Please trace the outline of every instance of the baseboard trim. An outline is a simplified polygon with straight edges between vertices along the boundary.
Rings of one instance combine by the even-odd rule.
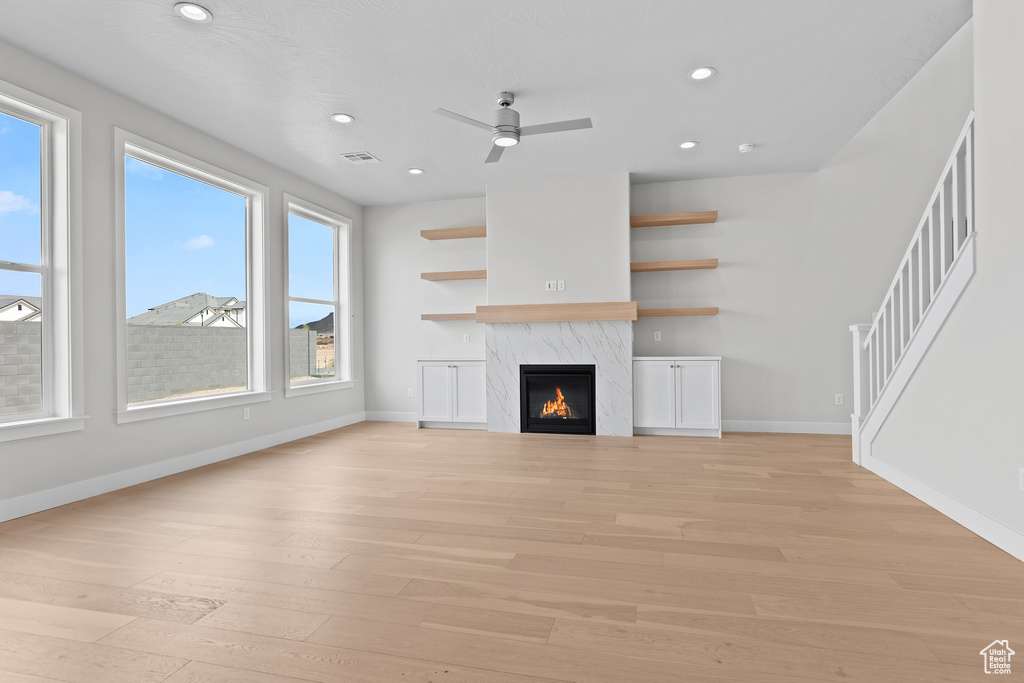
[[[691,436],[721,438],[721,431],[717,429],[670,428],[633,427],[633,435],[652,435],[675,436]]]
[[[723,420],[722,429],[726,432],[753,432],[776,433],[823,434],[844,435],[852,435],[852,430],[850,422],[799,422]]]
[[[444,429],[471,430],[482,430],[486,431],[487,427],[486,423],[472,422],[474,423],[464,422],[454,422],[416,421],[417,428]]]
[[[1020,560],[1024,561],[1024,534],[1016,530],[935,488],[900,469],[874,458],[869,457],[863,466],[996,546]]]
[[[364,421],[365,414],[360,412],[326,421],[294,428],[268,435],[230,444],[199,452],[166,460],[0,501],[0,522],[6,521],[83,500],[88,498],[226,460],[263,449]]]
[[[366,421],[408,422],[417,422],[417,414],[414,412],[399,412],[377,411],[367,411],[365,414]]]

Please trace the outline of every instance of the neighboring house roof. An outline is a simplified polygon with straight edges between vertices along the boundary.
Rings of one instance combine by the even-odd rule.
[[[42,305],[42,301],[41,297],[22,296],[0,294],[0,312],[16,307],[20,302],[24,307],[24,316],[15,320],[20,321],[28,321],[29,319],[37,316],[41,310]]]
[[[128,318],[127,323],[133,325],[167,325],[200,324],[198,320],[192,320],[205,311],[209,311],[209,318],[202,324],[207,327],[212,323],[223,318],[226,311],[237,311],[245,309],[245,302],[233,297],[217,297],[204,293],[198,293],[156,306],[143,313]]]

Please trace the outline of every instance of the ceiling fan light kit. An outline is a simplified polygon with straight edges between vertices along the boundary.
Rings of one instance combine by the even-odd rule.
[[[492,148],[484,163],[493,163],[499,160],[504,149],[518,144],[522,136],[592,128],[592,121],[587,118],[520,127],[520,113],[510,108],[514,101],[514,94],[507,91],[499,92],[497,101],[500,107],[492,116],[493,124],[489,124],[443,109],[436,109],[435,113],[491,132]]]

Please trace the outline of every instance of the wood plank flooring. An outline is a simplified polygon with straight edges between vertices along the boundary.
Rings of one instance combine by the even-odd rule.
[[[726,434],[725,438],[549,436],[415,429],[407,424],[366,422],[0,525],[0,681],[18,683],[287,683],[321,682],[547,683],[883,681],[924,682],[985,680],[979,651],[997,638],[1024,647],[1024,565],[851,461],[848,436]]]

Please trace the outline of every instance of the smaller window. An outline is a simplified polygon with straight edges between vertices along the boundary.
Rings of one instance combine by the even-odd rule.
[[[349,239],[350,221],[344,217],[290,197],[286,197],[288,246],[288,314],[289,386],[294,387],[332,383],[343,384],[351,379],[350,368],[351,344],[350,340],[349,265]]]

